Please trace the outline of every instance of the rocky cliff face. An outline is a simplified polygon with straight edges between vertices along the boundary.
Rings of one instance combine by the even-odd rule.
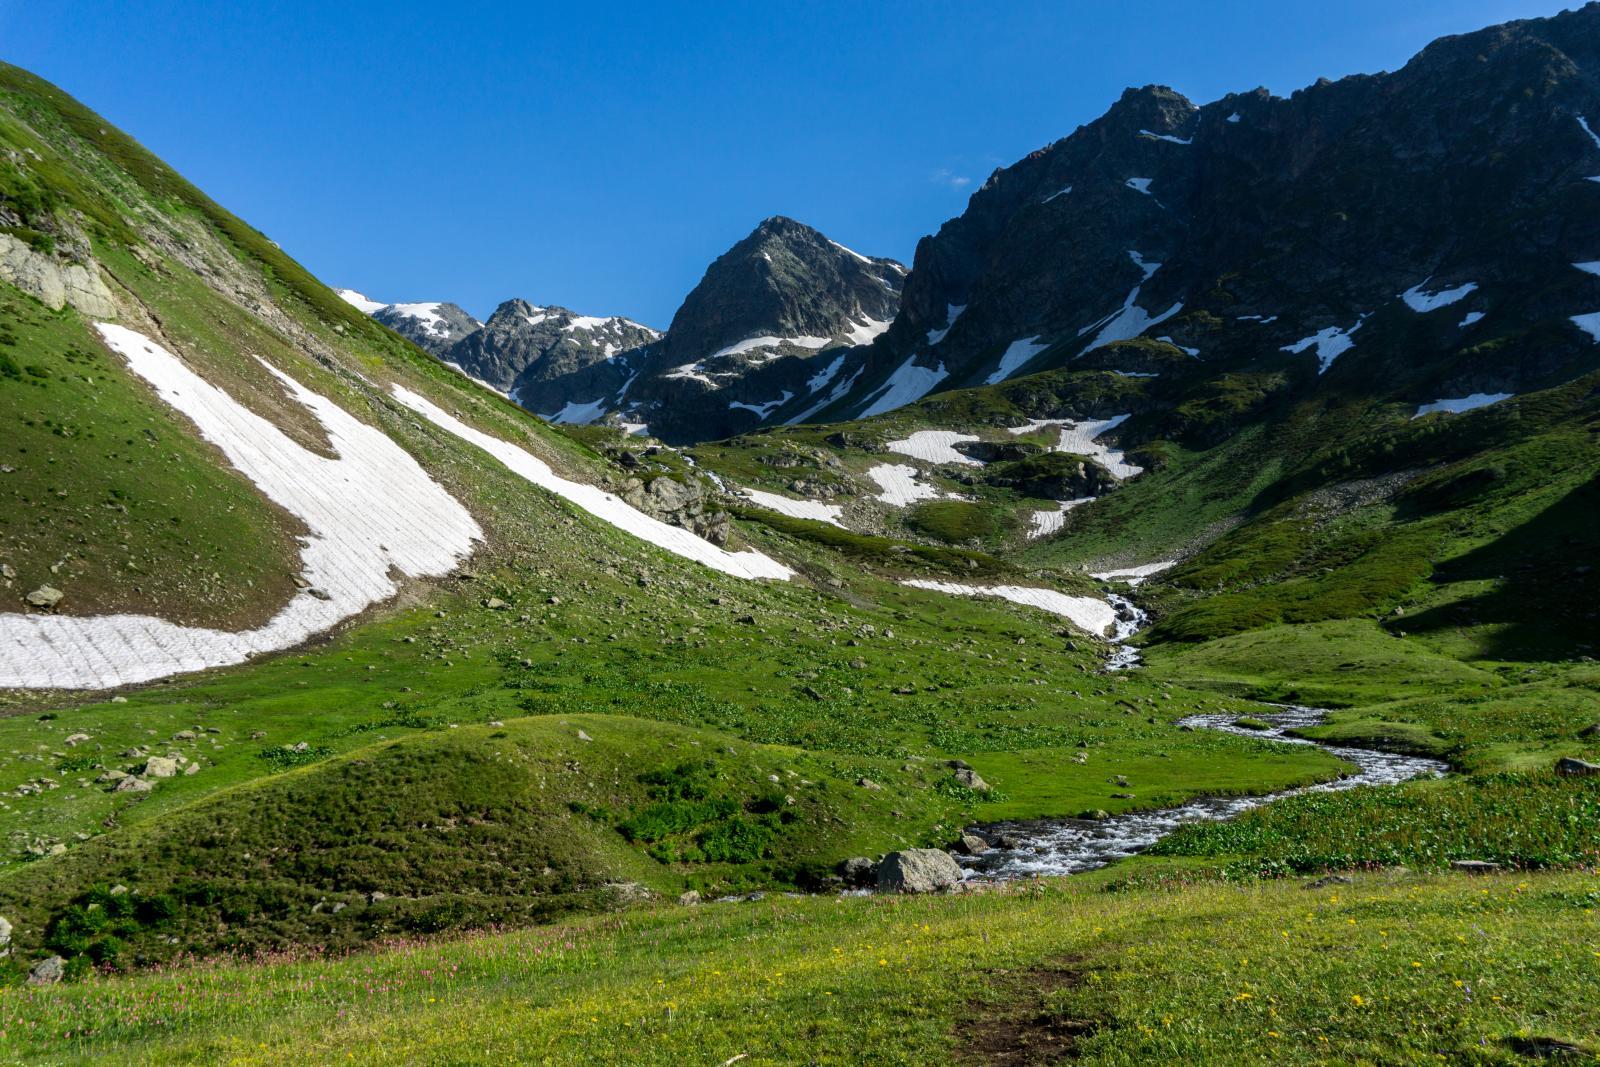
[[[850,417],[884,410],[934,390],[996,382],[1052,367],[1110,365],[1138,354],[1116,344],[1140,337],[1216,372],[1254,367],[1283,373],[1300,386],[1431,399],[1538,388],[1594,364],[1600,300],[1600,51],[1600,5],[1546,19],[1514,23],[1436,42],[1396,73],[1320,82],[1283,100],[1258,89],[1198,107],[1168,88],[1130,89],[1103,117],[990,177],[960,216],[920,243],[897,320],[881,341],[840,368],[857,381],[822,417]]]

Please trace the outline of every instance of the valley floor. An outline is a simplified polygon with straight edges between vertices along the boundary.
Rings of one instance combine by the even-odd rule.
[[[1600,944],[1595,941],[1600,882],[1594,874],[1420,875],[1397,869],[1357,875],[1353,883],[1306,888],[1300,880],[1234,884],[1206,880],[1191,868],[1141,860],[1110,872],[948,897],[811,897],[630,911],[511,933],[391,946],[372,954],[249,965],[226,964],[0,993],[0,1051],[20,1061],[193,1063],[530,1063],[703,1064],[1045,1062],[1068,1056],[1099,1063],[1520,1062],[1575,1046],[1591,1057],[1600,1045]]]

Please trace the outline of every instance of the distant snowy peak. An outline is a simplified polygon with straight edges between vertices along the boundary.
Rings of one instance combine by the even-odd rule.
[[[444,302],[407,302],[389,304],[371,313],[374,319],[401,334],[432,354],[441,355],[456,342],[482,328],[482,323],[454,303]]]
[[[371,299],[360,292],[352,289],[336,289],[336,293],[339,297],[365,314],[372,315],[389,305]]]

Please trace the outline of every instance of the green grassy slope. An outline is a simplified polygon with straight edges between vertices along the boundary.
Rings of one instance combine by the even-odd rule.
[[[76,1063],[114,1057],[151,1062],[560,1063],[627,1064],[850,1062],[1049,1062],[1064,1057],[1099,1063],[1529,1062],[1523,1057],[1564,1044],[1592,1057],[1600,1040],[1600,1019],[1590,991],[1599,963],[1590,942],[1598,896],[1591,875],[1486,878],[1373,876],[1309,893],[1291,882],[1117,890],[1106,878],[1049,883],[1014,892],[944,898],[769,901],[642,912],[438,945],[410,943],[373,956],[209,967],[127,979],[105,979],[0,998],[0,1042],[17,1057]]]

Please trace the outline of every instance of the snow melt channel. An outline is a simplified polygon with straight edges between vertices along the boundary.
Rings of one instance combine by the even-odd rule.
[[[421,396],[397,384],[390,387],[396,399],[438,427],[487,452],[514,473],[572,503],[605,522],[656,547],[738,578],[789,580],[793,570],[753,549],[735,553],[720,549],[683,528],[673,526],[644,514],[601,488],[561,478],[549,466],[523,448],[470,427]]]
[[[432,479],[397,442],[263,361],[287,392],[321,422],[336,458],[315,454],[196,374],[161,345],[121,325],[97,324],[101,337],[163,400],[192,421],[203,438],[217,447],[267,498],[300,519],[310,531],[301,541],[302,578],[308,585],[261,628],[238,632],[178,625],[150,616],[126,614],[92,617],[0,614],[0,687],[105,688],[243,662],[253,655],[290,648],[396,593],[395,572],[414,578],[449,574],[484,536],[469,512]]]

